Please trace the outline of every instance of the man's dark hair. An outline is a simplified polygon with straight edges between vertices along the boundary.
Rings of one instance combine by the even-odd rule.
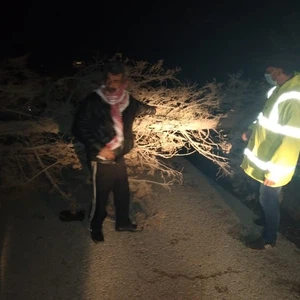
[[[266,70],[269,67],[281,68],[286,75],[289,75],[296,71],[298,68],[298,61],[297,57],[291,54],[285,53],[287,54],[278,54],[271,56],[265,61],[265,65],[264,66]]]
[[[108,73],[115,74],[113,75],[122,74],[125,76],[127,75],[126,69],[124,64],[121,61],[115,60],[111,61],[110,61],[104,64],[104,79],[107,79]]]

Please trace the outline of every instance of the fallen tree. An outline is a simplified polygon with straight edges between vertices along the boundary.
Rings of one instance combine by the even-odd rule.
[[[42,79],[31,71],[27,69],[25,57],[7,61],[2,65],[0,91],[0,113],[8,119],[0,122],[1,164],[1,189],[29,184],[44,174],[51,183],[52,187],[71,203],[71,207],[73,211],[77,209],[77,205],[70,191],[62,185],[61,172],[62,168],[66,167],[80,170],[84,168],[84,150],[82,145],[74,140],[70,131],[75,111],[80,101],[101,83],[103,60],[97,61],[72,76],[62,78],[58,80]],[[162,60],[153,65],[142,61],[138,62],[126,60],[131,80],[130,93],[139,100],[157,107],[158,111],[157,115],[141,119],[137,119],[134,125],[135,141],[135,147],[126,157],[129,171],[131,184],[152,184],[152,180],[141,180],[137,175],[146,170],[149,176],[160,171],[162,181],[156,183],[167,187],[182,180],[182,173],[171,165],[168,160],[174,156],[187,155],[197,152],[209,159],[219,166],[220,175],[231,175],[232,171],[230,167],[228,158],[223,154],[229,152],[231,147],[226,138],[217,128],[220,119],[226,116],[221,113],[217,114],[222,98],[222,85],[215,82],[206,85],[200,88],[196,85],[183,84],[176,77],[180,69],[171,70],[164,69]]]

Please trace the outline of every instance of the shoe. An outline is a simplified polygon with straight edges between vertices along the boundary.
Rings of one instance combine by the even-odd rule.
[[[137,231],[137,226],[136,224],[128,223],[127,224],[121,225],[116,225],[115,229],[117,230],[115,231],[126,231],[133,232]]]
[[[249,242],[246,246],[251,249],[256,250],[262,250],[274,248],[276,246],[276,242],[272,243],[266,242],[263,238],[259,238],[259,239]]]
[[[254,221],[254,225],[255,224],[259,226],[263,226],[262,227],[265,225],[265,221],[264,218],[260,217],[261,218],[254,219],[253,223]]]
[[[104,242],[104,236],[102,230],[94,230],[92,231],[91,232],[91,236],[92,240],[96,243],[100,242]]]

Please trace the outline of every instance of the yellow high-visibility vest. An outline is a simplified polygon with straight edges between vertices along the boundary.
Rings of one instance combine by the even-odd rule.
[[[252,127],[253,131],[247,147],[244,151],[244,158],[241,166],[247,175],[262,183],[265,178],[275,182],[274,187],[283,186],[290,182],[294,174],[298,159],[300,148],[300,75],[296,75],[281,86],[275,87],[270,90],[268,94],[268,99],[263,110],[259,115],[255,123]]]

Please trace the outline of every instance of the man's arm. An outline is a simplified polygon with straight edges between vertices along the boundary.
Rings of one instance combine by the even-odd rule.
[[[243,141],[246,141],[244,142],[248,141],[251,136],[254,129],[255,125],[257,121],[256,119],[252,124],[250,124],[246,130],[244,130],[241,137]]]
[[[252,130],[249,129],[243,132],[241,137],[243,141],[246,141],[244,142],[248,141],[252,133]]]
[[[104,145],[98,142],[94,136],[92,128],[92,121],[94,117],[94,113],[93,102],[88,100],[91,100],[89,99],[85,99],[86,103],[82,103],[79,108],[75,121],[75,131],[79,136],[80,141],[89,149],[93,152],[98,153],[104,146]]]
[[[80,136],[81,140],[89,150],[94,157],[98,156],[102,159],[114,160],[115,156],[114,152],[106,146],[105,142],[102,143],[97,140],[94,135],[94,130],[93,126],[95,126],[93,121],[96,117],[94,113],[95,111],[94,104],[92,99],[86,99],[87,102],[82,105],[79,109],[76,121],[77,123],[77,130]]]
[[[136,101],[138,106],[136,114],[137,117],[148,115],[155,115],[156,113],[156,108],[155,106],[151,106],[141,102],[137,100],[134,101]]]

